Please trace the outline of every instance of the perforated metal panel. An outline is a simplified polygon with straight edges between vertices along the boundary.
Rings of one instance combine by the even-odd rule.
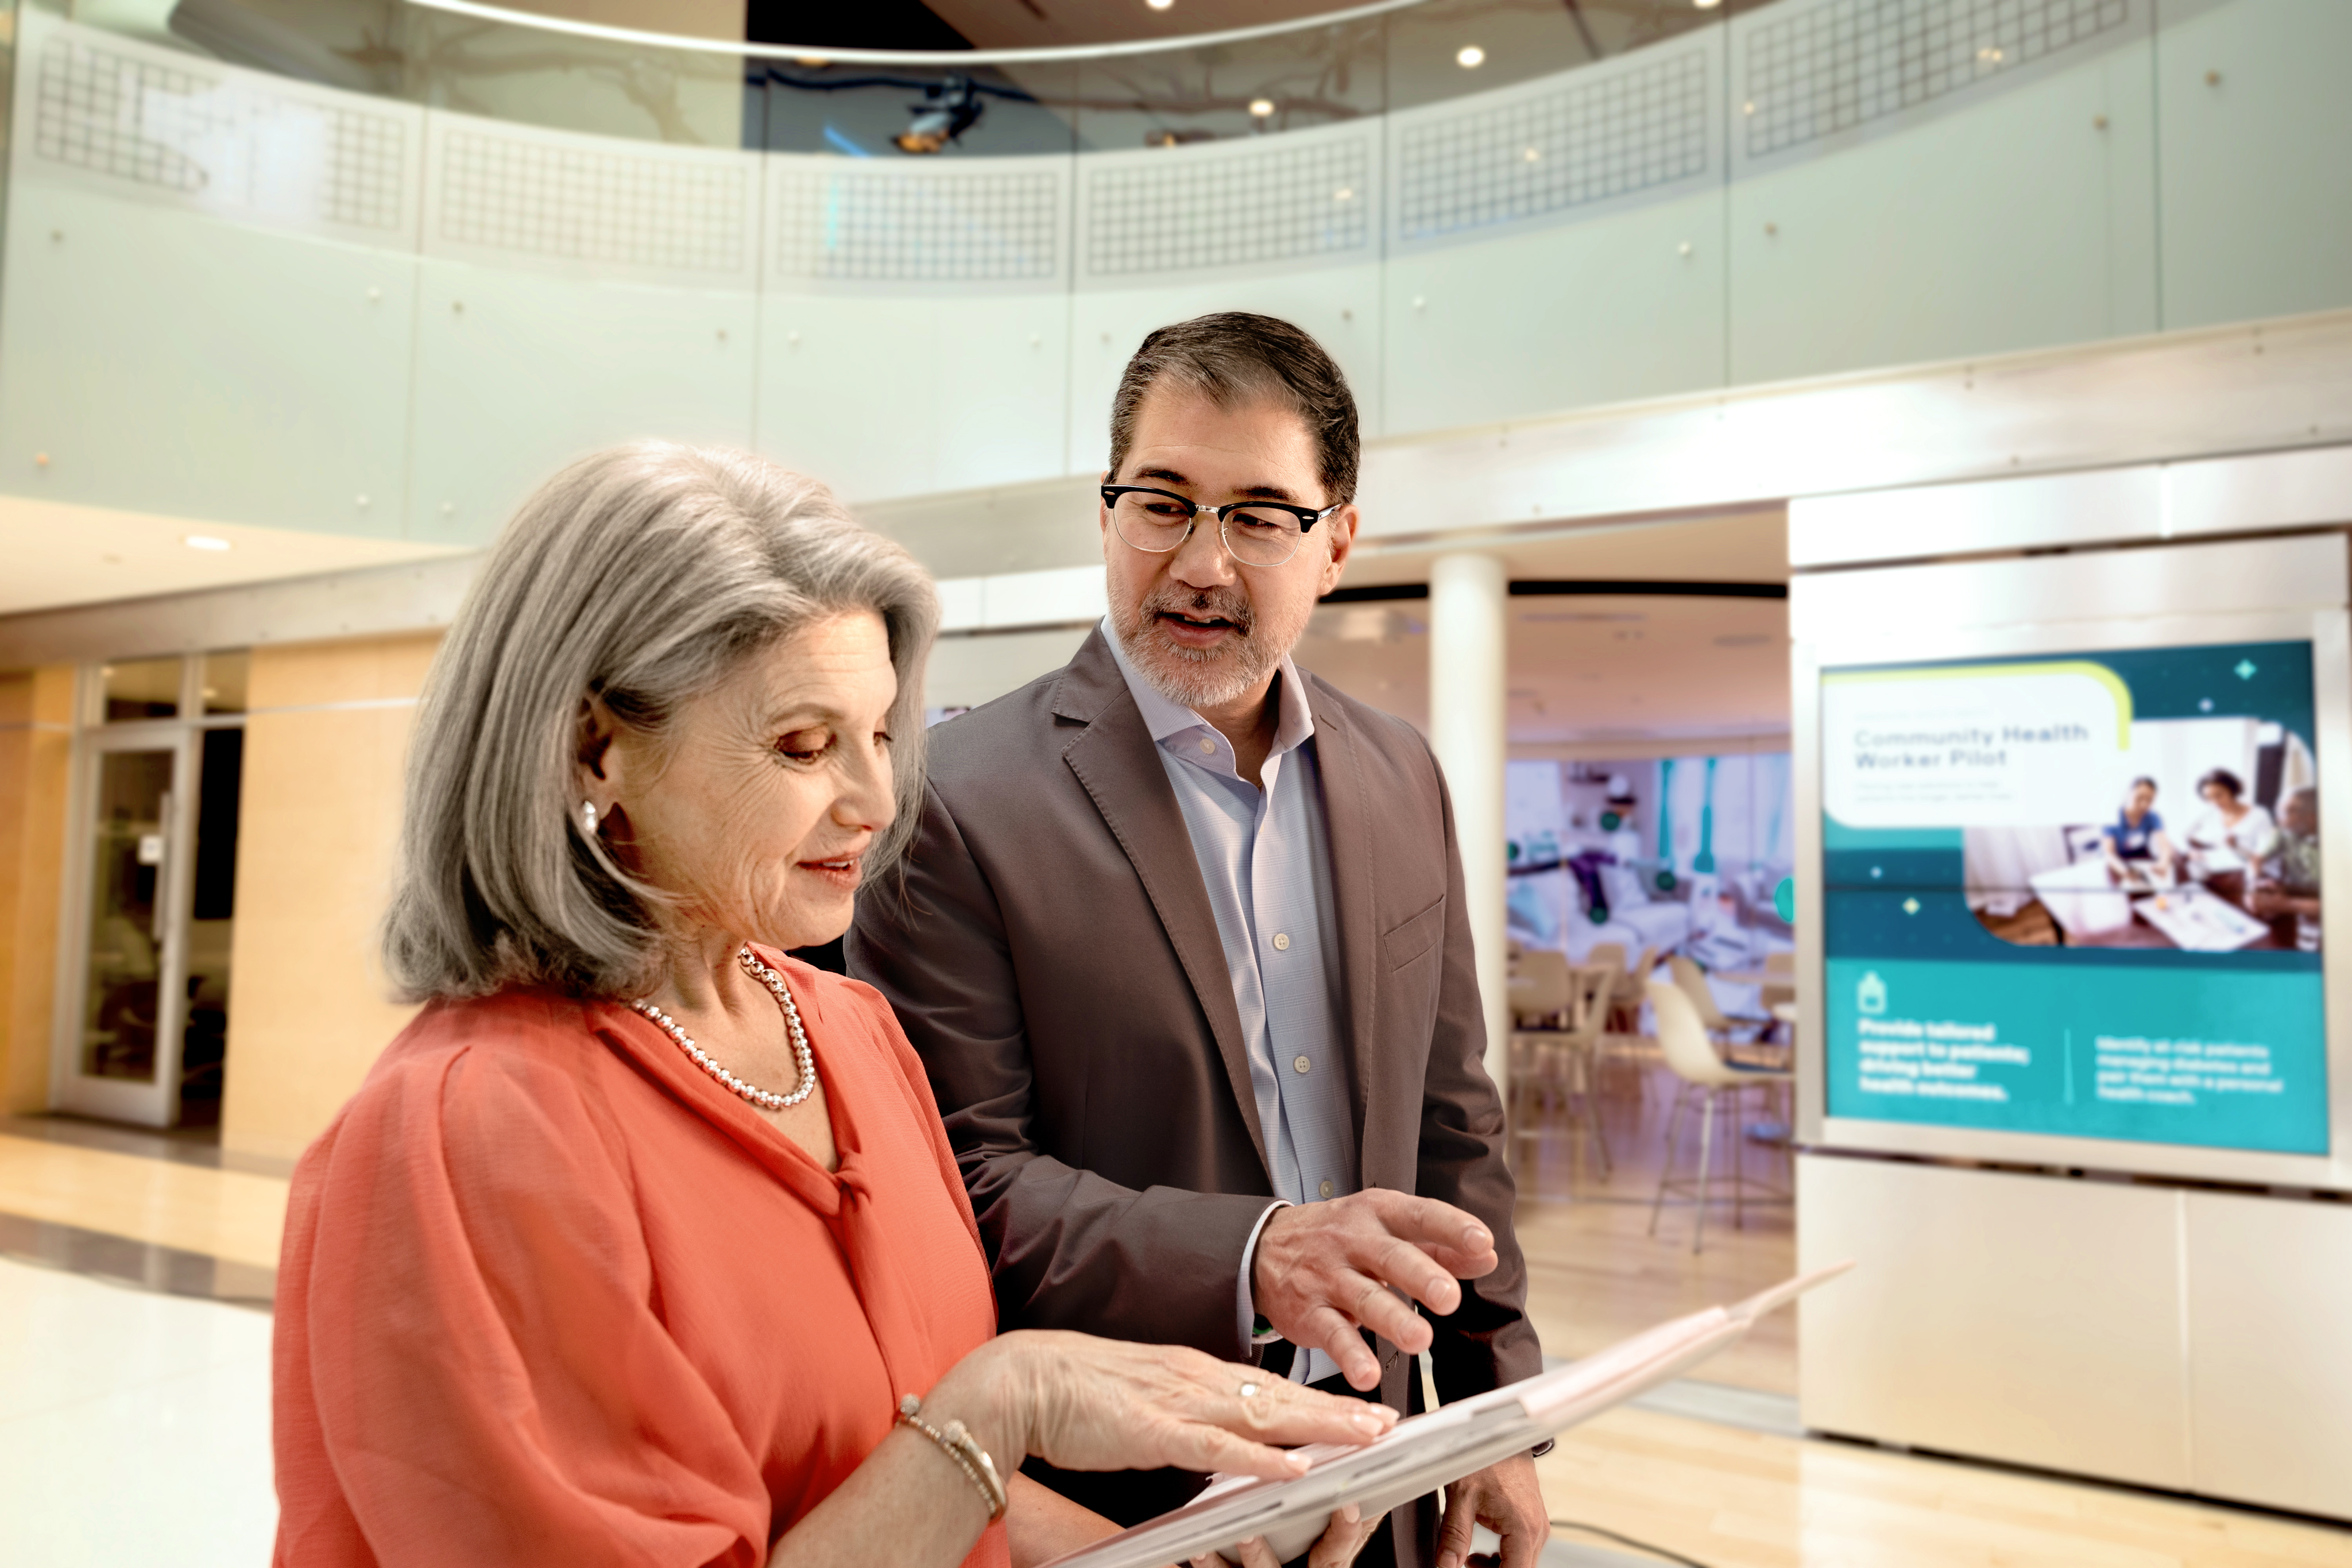
[[[2130,20],[2129,0],[1833,0],[1827,4],[1761,14],[1747,34],[1744,54],[1746,96],[1737,110],[1747,157],[1753,158],[1795,147],[1928,102],[2123,26]]]
[[[772,187],[774,271],[782,277],[862,282],[1047,283],[1061,276],[1059,247],[1066,185],[1061,167],[964,169],[949,166],[919,172],[861,169],[836,159],[786,159],[778,154]],[[1058,165],[1062,161],[1039,159],[1024,162]]]
[[[617,149],[580,137],[575,143],[543,133],[525,136],[500,130],[451,128],[441,138],[429,238],[457,246],[576,263],[716,277],[742,273],[749,261],[754,229],[754,161],[749,157],[694,158]]]
[[[1599,73],[1534,95],[1519,95],[1476,109],[1418,119],[1397,131],[1398,233],[1408,240],[1533,218],[1647,190],[1706,172],[1708,164],[1708,57],[1698,50],[1687,49],[1640,67]]]
[[[63,169],[275,217],[312,220],[365,230],[395,232],[404,225],[409,126],[399,111],[377,111],[357,99],[339,103],[280,90],[250,76],[94,38],[79,28],[53,32],[39,43],[32,83],[33,158]]]
[[[1376,155],[1373,134],[1352,130],[1343,134],[1311,136],[1303,133],[1244,149],[1174,149],[1139,154],[1096,154],[1080,162],[1086,183],[1085,255],[1087,272],[1098,277],[1278,263],[1368,251],[1375,235]]]

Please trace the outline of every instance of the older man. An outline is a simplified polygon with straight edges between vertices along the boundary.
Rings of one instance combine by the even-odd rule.
[[[1274,319],[1232,312],[1156,330],[1130,361],[1117,392],[1098,516],[1110,613],[1065,668],[934,732],[925,821],[904,881],[868,890],[848,942],[849,967],[890,999],[927,1065],[992,1258],[1002,1322],[1183,1343],[1287,1375],[1419,1408],[1418,1352],[1429,1351],[1440,1398],[1461,1397],[1538,1372],[1496,1089],[1481,1067],[1484,1040],[1461,873],[1444,779],[1418,732],[1297,670],[1289,656],[1319,597],[1339,582],[1357,532],[1358,418],[1342,374],[1311,336]],[[1449,1488],[1443,1524],[1428,1498],[1391,1516],[1361,1559],[1459,1568],[1477,1520],[1503,1535],[1505,1568],[1532,1568],[1549,1529],[1530,1459],[1518,1457]],[[1047,1481],[1125,1523],[1178,1505],[1198,1483],[1182,1477],[1054,1475]]]

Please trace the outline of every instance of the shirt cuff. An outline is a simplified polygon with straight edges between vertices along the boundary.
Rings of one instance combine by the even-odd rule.
[[[1291,1206],[1287,1201],[1277,1199],[1271,1203],[1253,1228],[1245,1243],[1237,1282],[1237,1320],[1241,1343],[1254,1345],[1274,1342],[1284,1337],[1257,1318],[1255,1309],[1253,1281],[1255,1253],[1260,1234],[1268,1218],[1279,1208]]]

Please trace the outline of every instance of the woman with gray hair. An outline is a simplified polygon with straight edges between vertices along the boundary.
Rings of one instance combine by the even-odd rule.
[[[1273,1444],[1370,1439],[1395,1416],[1189,1352],[1060,1333],[994,1333],[995,1310],[979,1237],[919,1061],[876,992],[783,956],[846,929],[855,893],[900,850],[920,794],[921,672],[937,618],[930,582],[905,552],[854,525],[821,486],[747,455],[647,444],[582,460],[528,501],[490,555],[433,667],[408,767],[406,822],[383,952],[394,983],[425,1008],[301,1162],[292,1187],[278,1302],[274,1390],[281,1564],[997,1563],[1041,1562],[1113,1529],[1018,1473],[1026,1455],[1080,1469],[1179,1466],[1284,1476],[1304,1467]]]

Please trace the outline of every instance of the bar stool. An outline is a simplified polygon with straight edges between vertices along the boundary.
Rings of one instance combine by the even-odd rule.
[[[1693,1254],[1702,1250],[1706,1206],[1716,1186],[1727,1186],[1732,1198],[1736,1228],[1744,1225],[1744,1199],[1751,1188],[1764,1196],[1785,1199],[1787,1192],[1745,1176],[1739,1106],[1744,1092],[1794,1082],[1792,1073],[1782,1070],[1732,1066],[1716,1053],[1696,1004],[1678,984],[1654,980],[1648,982],[1648,994],[1665,1064],[1679,1081],[1675,1099],[1668,1113],[1666,1155],[1654,1204],[1649,1233],[1654,1236],[1669,1191],[1690,1194],[1696,1206]],[[1700,1144],[1696,1180],[1675,1178],[1682,1112],[1694,1104],[1698,1112]],[[1718,1121],[1728,1115],[1732,1172],[1727,1178],[1711,1171]]]

